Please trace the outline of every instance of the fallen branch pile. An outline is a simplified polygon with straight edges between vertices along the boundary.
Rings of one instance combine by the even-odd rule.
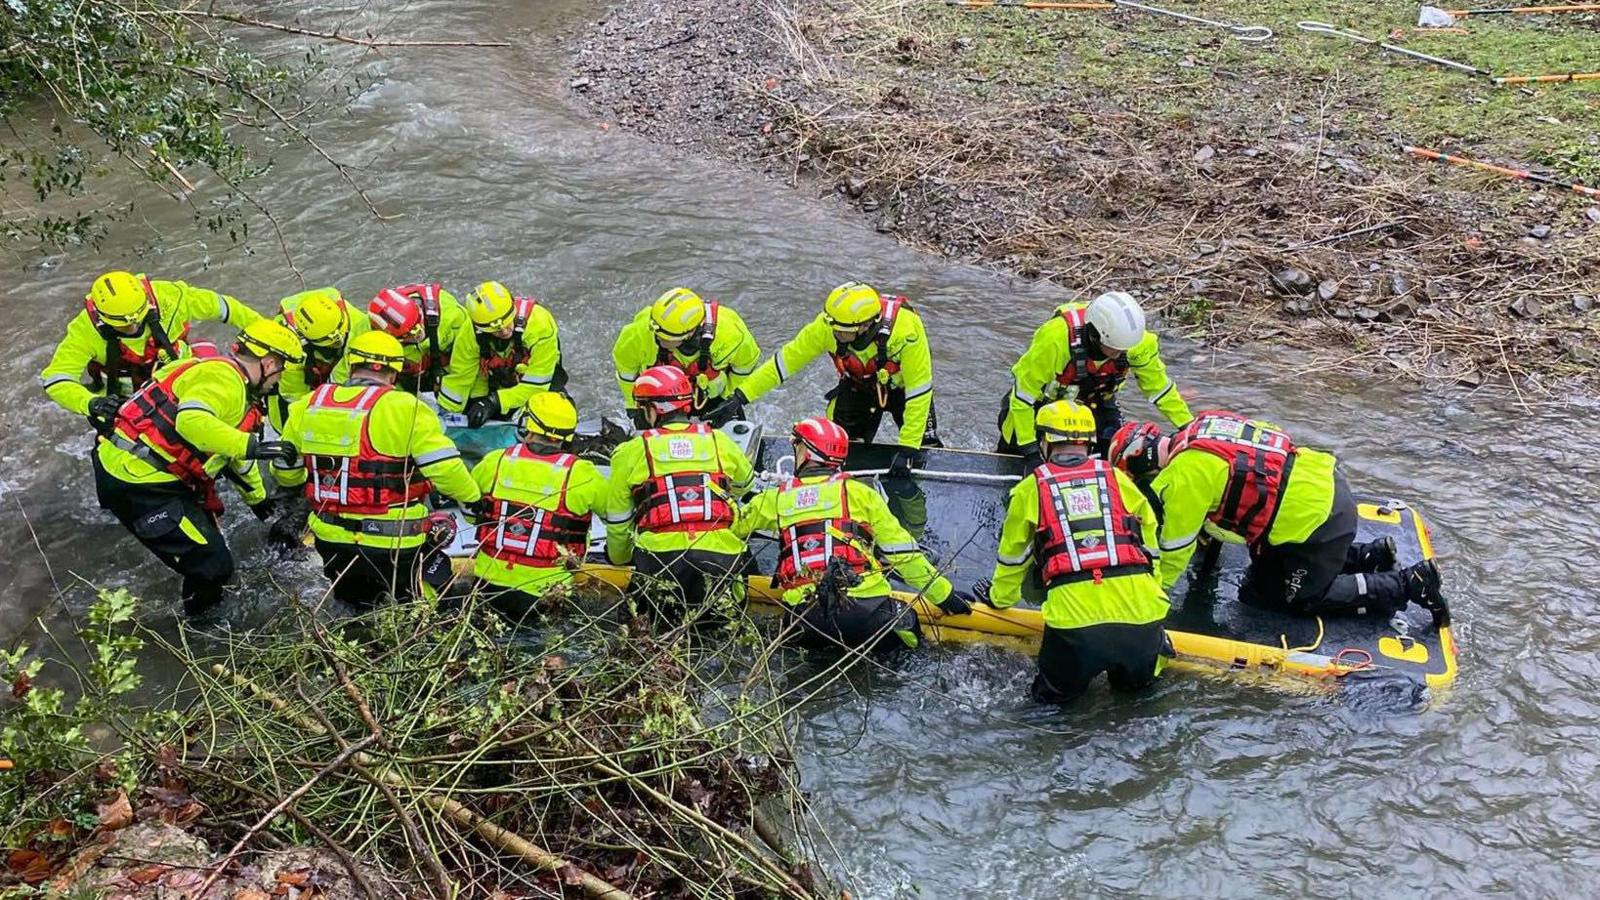
[[[711,636],[702,628],[651,636],[596,617],[531,639],[510,637],[492,614],[442,612],[416,605],[379,610],[350,625],[331,628],[305,607],[294,606],[279,622],[227,644],[225,656],[209,662],[184,642],[167,648],[189,665],[181,715],[170,733],[140,735],[168,779],[181,782],[216,809],[255,809],[211,844],[233,848],[216,859],[196,897],[259,846],[324,843],[360,884],[364,860],[403,893],[451,896],[724,897],[812,897],[816,889],[811,871],[785,847],[780,830],[809,841],[796,787],[789,779],[789,712],[800,697],[775,685],[765,663],[750,665],[755,635],[742,623]],[[367,876],[361,890],[376,897],[390,888]]]

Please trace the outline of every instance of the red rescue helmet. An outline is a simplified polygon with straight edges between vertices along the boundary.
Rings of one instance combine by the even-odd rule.
[[[849,435],[840,425],[824,417],[811,417],[794,424],[791,438],[797,448],[802,447],[814,454],[818,462],[834,468],[842,466],[849,452]]]
[[[368,314],[373,328],[402,339],[410,335],[420,326],[422,319],[422,308],[415,299],[394,288],[385,288],[368,305]]]
[[[1159,455],[1159,445],[1163,438],[1162,430],[1155,423],[1145,422],[1137,423],[1129,422],[1120,427],[1114,435],[1108,447],[1107,458],[1108,462],[1136,477],[1152,474],[1160,468]]]
[[[693,386],[682,369],[668,364],[646,368],[634,381],[633,392],[634,399],[641,405],[661,413],[676,411],[688,412],[693,403]]]

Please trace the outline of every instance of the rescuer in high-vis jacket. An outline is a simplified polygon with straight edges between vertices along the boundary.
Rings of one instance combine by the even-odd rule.
[[[197,614],[219,603],[235,563],[219,525],[222,504],[214,480],[222,474],[235,483],[252,512],[265,521],[277,505],[267,497],[255,459],[282,459],[293,450],[282,442],[264,442],[259,439],[260,402],[272,392],[288,363],[304,361],[298,337],[275,321],[259,319],[244,329],[226,352],[204,343],[195,345],[193,355],[158,367],[149,379],[114,415],[110,434],[100,436],[93,460],[99,505],[114,515],[142,544],[183,578],[181,593],[186,613]]]
[[[641,427],[643,419],[633,396],[633,386],[640,373],[653,366],[670,365],[683,369],[696,390],[696,404],[703,411],[702,419],[715,427],[743,416],[743,402],[733,402],[734,393],[752,373],[760,360],[760,348],[744,321],[735,311],[715,301],[707,301],[687,288],[675,288],[663,294],[622,328],[611,350],[617,379],[625,405]]]
[[[274,428],[281,432],[289,404],[306,395],[313,389],[329,382],[341,383],[349,374],[343,360],[350,339],[371,329],[367,316],[351,308],[336,287],[322,287],[301,292],[281,299],[275,320],[289,328],[300,338],[306,357],[304,364],[290,363],[279,384],[275,401],[268,406],[269,419]]]
[[[472,328],[465,329],[460,351],[472,357],[477,375],[467,391],[465,404],[459,409],[440,392],[441,409],[465,412],[469,427],[479,428],[491,419],[507,420],[519,414],[530,397],[545,391],[564,391],[568,376],[562,364],[558,327],[552,312],[533,298],[514,296],[505,285],[494,280],[479,284],[468,298],[467,311]]]
[[[824,311],[759,367],[732,397],[740,406],[758,399],[800,372],[817,357],[828,354],[839,374],[839,383],[828,395],[827,417],[841,425],[853,440],[872,442],[887,411],[899,427],[899,449],[890,465],[892,475],[905,477],[922,447],[940,447],[933,401],[933,373],[928,336],[921,319],[904,296],[885,297],[868,285],[853,281],[836,288],[824,302]]]
[[[1146,330],[1144,313],[1133,297],[1123,292],[1107,292],[1090,303],[1071,303],[1060,306],[1053,317],[1035,331],[1030,345],[1012,368],[1012,387],[1003,400],[1000,415],[998,452],[1023,454],[1029,467],[1040,462],[1035,423],[1036,409],[1059,398],[1074,399],[1091,409],[1097,426],[1096,452],[1103,457],[1111,438],[1124,421],[1116,396],[1131,370],[1142,392],[1175,427],[1184,425],[1194,417],[1163,364],[1156,333]]]
[[[178,281],[152,280],[143,275],[114,270],[95,279],[85,299],[85,308],[68,323],[65,335],[38,379],[47,396],[68,412],[87,417],[97,432],[106,435],[121,403],[149,380],[155,367],[188,355],[187,344],[191,322],[219,321],[241,330],[262,317],[235,298]]]
[[[799,631],[801,642],[818,647],[869,647],[893,633],[909,648],[918,647],[920,631],[914,609],[891,596],[888,571],[921,593],[947,616],[969,613],[971,596],[953,590],[951,583],[936,570],[875,489],[841,471],[849,450],[849,437],[839,424],[818,416],[796,423],[790,437],[796,469],[791,480],[758,493],[743,509],[734,529],[744,539],[756,531],[776,533],[780,547],[773,582]],[[847,567],[854,584],[836,584],[824,576],[835,559]]]
[[[738,504],[749,492],[754,479],[753,467],[743,451],[725,434],[690,418],[695,392],[685,373],[674,366],[656,366],[643,371],[634,382],[634,397],[642,409],[648,429],[618,447],[613,454],[603,517],[606,523],[608,557],[614,565],[633,565],[631,593],[642,608],[669,622],[701,614],[704,602],[726,590],[742,600],[744,539],[735,530]]]
[[[371,606],[387,594],[402,602],[415,596],[421,581],[436,589],[449,579],[448,559],[434,550],[433,531],[441,523],[423,503],[433,489],[464,505],[476,504],[482,494],[433,410],[395,384],[407,359],[399,341],[382,331],[370,331],[352,340],[346,354],[350,374],[344,385],[326,383],[290,406],[282,437],[299,452],[291,461],[273,466],[276,480],[285,487],[303,486],[311,511],[310,528],[327,577],[333,582],[333,596],[359,607]]]
[[[458,300],[438,283],[419,283],[381,290],[369,304],[368,313],[371,326],[398,339],[404,348],[404,366],[395,385],[411,393],[435,392],[440,409],[452,412],[462,412],[478,375],[477,355],[466,347],[472,339],[467,313]]]
[[[1159,578],[1169,590],[1187,567],[1203,529],[1211,538],[1248,545],[1252,559],[1238,594],[1244,603],[1295,615],[1387,615],[1413,602],[1433,612],[1436,620],[1447,619],[1439,571],[1431,559],[1396,571],[1396,546],[1391,538],[1363,544],[1354,543],[1359,519],[1356,503],[1331,454],[1295,445],[1284,431],[1268,423],[1224,411],[1206,411],[1172,435],[1164,437],[1153,423],[1128,423],[1113,438],[1110,461],[1149,485],[1147,492],[1161,511]]]
[[[517,418],[518,443],[508,449],[492,451],[473,468],[473,477],[483,494],[482,517],[478,519],[475,536],[478,550],[473,564],[480,591],[506,618],[519,623],[536,611],[539,600],[556,590],[571,589],[575,570],[586,556],[593,516],[605,499],[606,481],[596,466],[570,452],[579,414],[570,400],[561,393],[547,392],[531,395]]]
[[[1021,600],[1025,578],[1034,571],[1047,592],[1041,609],[1045,625],[1031,695],[1040,703],[1065,703],[1082,694],[1099,674],[1105,672],[1113,689],[1137,689],[1152,683],[1172,654],[1162,625],[1169,608],[1167,596],[1151,571],[1157,540],[1157,518],[1147,499],[1127,475],[1090,455],[1098,434],[1092,411],[1075,401],[1061,400],[1040,407],[1034,420],[1041,463],[1012,489],[987,600],[995,608],[1009,608]]]

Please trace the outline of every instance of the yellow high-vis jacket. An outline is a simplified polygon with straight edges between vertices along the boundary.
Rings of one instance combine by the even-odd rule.
[[[117,385],[106,385],[95,374],[103,371],[107,365],[108,339],[97,330],[86,310],[81,310],[68,324],[64,338],[39,376],[39,381],[46,394],[62,408],[78,415],[87,415],[90,399],[108,394],[126,397],[132,394],[134,386],[124,379]],[[197,321],[219,321],[241,330],[261,318],[259,314],[233,297],[177,281],[151,280],[151,284],[163,330],[181,357],[189,355],[184,339],[190,324]],[[128,357],[159,356],[159,361],[170,362],[165,353],[158,351],[149,329],[145,328],[135,335],[118,337],[117,341]]]
[[[1110,623],[1143,624],[1164,619],[1169,609],[1166,593],[1151,571],[1108,576],[1098,583],[1088,579],[1049,588],[1041,610],[1046,625],[1053,628],[1068,629]],[[1040,486],[1034,473],[1028,474],[1012,489],[1007,514],[1001,533],[989,602],[997,608],[1009,608],[1020,601],[1027,574],[1042,564],[1036,555],[1040,524]],[[1156,556],[1157,518],[1147,498],[1124,472],[1112,469],[1126,511],[1139,520],[1141,541],[1148,556]]]
[[[755,477],[751,463],[736,443],[723,432],[683,420],[647,431],[620,445],[613,454],[603,516],[607,531],[607,553],[612,564],[627,565],[635,548],[660,553],[693,549],[735,555],[745,550],[745,540],[734,529],[739,501],[748,493]],[[701,529],[699,525],[721,523]]]
[[[1126,353],[1125,367],[1102,360],[1082,360],[1074,350],[1070,327],[1064,314],[1085,308],[1088,304],[1070,303],[1058,308],[1057,313],[1035,331],[1029,346],[1012,368],[1012,387],[1008,400],[1008,414],[1002,425],[1002,437],[1024,448],[1037,440],[1034,417],[1036,409],[1056,400],[1070,397],[1084,403],[1115,396],[1130,370],[1144,394],[1174,426],[1180,427],[1193,419],[1193,413],[1169,376],[1160,354],[1159,340],[1153,331],[1147,331],[1143,339]],[[1069,384],[1061,382],[1062,377],[1078,364],[1087,372],[1074,372]],[[1081,390],[1084,384],[1091,385],[1088,391]]]
[[[921,317],[908,306],[902,306],[896,315],[885,346],[886,364],[877,370],[876,378],[886,390],[904,390],[906,399],[904,422],[899,438],[900,445],[916,451],[922,446],[933,401],[933,372],[928,337]],[[759,367],[741,387],[748,400],[757,400],[791,378],[820,356],[834,354],[853,356],[863,365],[876,366],[880,350],[877,340],[860,349],[839,346],[827,317],[819,314]]]
[[[670,363],[685,371],[705,399],[716,400],[728,397],[745,382],[760,361],[760,348],[744,321],[734,310],[720,304],[713,304],[715,320],[713,337],[709,344],[693,354],[660,348],[650,323],[650,308],[643,309],[620,331],[612,349],[612,353],[618,385],[626,407],[632,409],[638,407],[633,398],[633,383],[641,372],[652,366]]]
[[[373,461],[396,471],[399,485],[422,480],[442,494],[464,504],[476,502],[482,494],[455,445],[445,434],[437,413],[406,391],[372,383],[358,376],[354,382],[340,386],[324,386],[290,405],[282,436],[304,455],[290,464],[273,463],[274,479],[287,488],[307,484],[306,457],[315,459],[319,467],[327,467],[327,477],[312,485],[334,505],[349,501],[349,492],[368,489],[362,479],[335,472],[336,467],[353,467],[357,460]],[[386,548],[419,547],[427,537],[421,530],[406,534],[430,514],[421,498],[389,502],[378,511],[320,514],[318,498],[313,495],[310,528],[317,540]],[[335,517],[356,523],[375,520],[367,529],[334,522]]]
[[[860,583],[847,591],[850,597],[867,599],[888,596],[892,590],[887,575],[890,571],[936,604],[949,598],[953,585],[935,569],[875,488],[864,482],[830,473],[811,474],[759,492],[744,508],[734,530],[743,539],[758,531],[775,533],[780,543],[780,559],[814,536],[805,533],[821,524],[834,541],[853,542],[864,564]],[[806,601],[814,590],[813,583],[783,591],[782,600],[792,606]],[[840,525],[847,519],[856,529]],[[853,530],[865,532],[859,536],[848,533]],[[780,561],[780,573],[786,569]]]

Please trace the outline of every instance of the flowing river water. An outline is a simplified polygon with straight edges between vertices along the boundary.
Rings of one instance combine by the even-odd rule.
[[[1366,491],[1412,499],[1430,516],[1459,626],[1462,678],[1424,710],[1375,708],[1222,678],[1179,674],[1137,698],[1097,691],[1064,712],[1023,702],[1031,661],[995,648],[934,648],[896,675],[874,674],[807,707],[801,734],[803,784],[833,844],[828,868],[860,897],[1586,895],[1600,865],[1600,616],[1595,603],[1599,415],[1593,403],[1528,412],[1503,395],[1430,390],[1338,373],[1265,346],[1214,352],[1169,337],[1168,365],[1193,398],[1271,416],[1305,442],[1336,450],[1353,484]],[[951,445],[988,447],[1007,368],[1061,294],[918,253],[764,178],[696,160],[599,127],[563,100],[566,58],[556,36],[602,10],[569,0],[527,4],[437,1],[405,5],[384,35],[507,38],[512,51],[394,49],[364,65],[377,79],[345,113],[319,124],[321,142],[339,157],[367,165],[357,176],[395,221],[375,223],[326,164],[310,153],[284,150],[256,192],[278,214],[309,284],[336,283],[358,300],[384,285],[430,277],[461,286],[492,276],[547,299],[558,315],[577,400],[588,409],[615,406],[608,347],[619,324],[664,288],[684,283],[736,305],[769,350],[811,315],[829,286],[854,277],[914,296],[932,331],[942,429]],[[10,390],[0,396],[0,538],[11,562],[0,567],[0,637],[9,642],[37,617],[64,626],[52,578],[75,609],[88,599],[77,579],[166,598],[176,581],[95,507],[83,425],[46,402],[33,382],[96,271],[122,266],[229,290],[262,308],[297,288],[271,236],[258,229],[249,256],[222,239],[197,240],[185,208],[155,205],[144,213],[169,238],[152,247],[144,230],[128,226],[97,254],[86,250],[13,269],[0,334],[12,351],[0,364]],[[277,601],[263,587],[270,565],[253,522],[236,507],[233,531],[244,585],[231,617],[246,619]],[[827,375],[815,370],[757,408],[757,418],[777,428],[815,409]]]

